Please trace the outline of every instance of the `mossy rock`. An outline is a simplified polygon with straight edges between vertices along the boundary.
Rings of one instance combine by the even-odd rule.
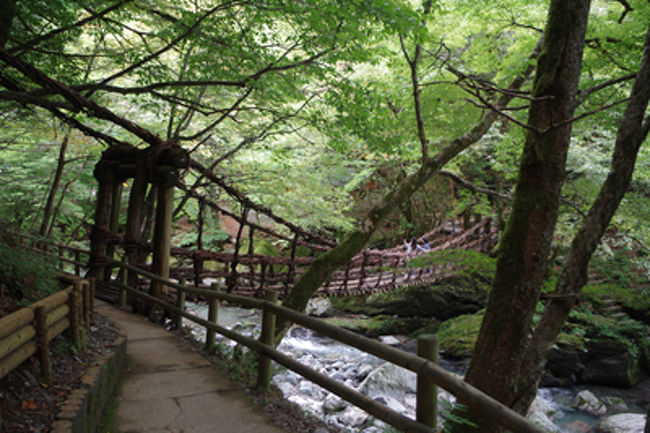
[[[483,320],[484,311],[483,310],[475,314],[462,315],[446,321],[441,324],[436,334],[439,338],[440,350],[447,356],[454,358],[462,358],[471,356],[474,347],[478,336],[482,320]]]
[[[371,317],[364,316],[358,317],[340,317],[325,319],[328,323],[371,337],[377,337],[383,335],[407,335],[422,327],[431,323],[431,319],[418,317],[401,317],[390,315],[379,315]]]
[[[400,317],[429,317],[444,320],[464,314],[470,314],[484,308],[487,298],[487,292],[489,287],[485,284],[466,277],[459,276],[448,278],[432,286],[419,286],[400,288],[390,292],[386,292],[360,297],[335,298],[332,302],[333,307],[344,312],[369,315],[396,315]]]

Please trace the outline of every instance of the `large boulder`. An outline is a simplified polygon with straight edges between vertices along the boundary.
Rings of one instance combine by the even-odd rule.
[[[384,363],[368,374],[359,386],[359,391],[372,398],[378,397],[391,398],[399,400],[403,399],[406,394],[414,393],[416,390],[416,377],[415,373],[390,363]]]
[[[618,341],[611,339],[594,339],[588,343],[587,359],[584,362],[584,368],[580,374],[580,380],[584,383],[588,383],[621,387],[632,387],[646,376],[639,367],[638,359],[632,356],[627,347]]]
[[[646,422],[646,415],[635,413],[623,413],[621,414],[613,415],[605,418],[599,422],[598,428],[600,433],[644,433],[644,429]]]

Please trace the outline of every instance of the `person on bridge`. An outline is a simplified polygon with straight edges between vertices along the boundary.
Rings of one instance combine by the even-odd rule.
[[[413,255],[418,250],[419,246],[415,237],[413,237],[410,242],[405,239],[404,242],[405,247],[406,251],[406,255],[409,256]]]
[[[420,251],[429,251],[431,248],[427,238],[423,238],[423,245],[417,245],[417,250]]]

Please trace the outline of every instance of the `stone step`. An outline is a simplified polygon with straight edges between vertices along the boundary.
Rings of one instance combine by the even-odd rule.
[[[627,314],[625,312],[621,311],[619,312],[615,312],[617,313],[610,314],[610,317],[615,319],[626,318],[627,316]]]

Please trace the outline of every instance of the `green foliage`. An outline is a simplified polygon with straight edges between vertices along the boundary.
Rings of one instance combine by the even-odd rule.
[[[2,236],[0,243],[0,288],[14,298],[19,300],[18,305],[25,306],[37,301],[55,292],[59,287],[55,276],[56,268],[53,260],[42,255],[37,254],[11,243],[6,242],[7,236]]]

